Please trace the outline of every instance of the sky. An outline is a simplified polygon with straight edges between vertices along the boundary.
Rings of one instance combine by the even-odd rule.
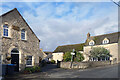
[[[118,6],[116,5],[112,2],[2,2],[4,3],[0,3],[0,15],[9,11],[13,9],[13,8],[17,8],[20,13],[26,21],[37,36],[41,41],[40,44],[40,48],[44,49],[42,50],[45,51],[53,51],[55,50],[57,46],[72,44],[75,44],[84,43],[87,37],[87,35],[88,31],[91,35],[92,36],[110,33],[119,31],[118,30]]]

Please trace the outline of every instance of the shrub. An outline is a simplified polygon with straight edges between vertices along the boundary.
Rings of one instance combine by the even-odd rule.
[[[24,73],[29,73],[40,72],[41,70],[42,69],[38,66],[33,66],[35,67],[26,67],[24,71]]]
[[[65,52],[64,57],[63,55],[63,59],[65,62],[70,61],[71,61],[71,56],[72,58],[71,52]]]
[[[90,52],[90,57],[95,58],[101,58],[108,57],[112,57],[112,55],[110,55],[110,51],[102,47],[94,47],[96,48],[92,48],[92,50]]]
[[[74,60],[74,61],[79,62],[84,60],[84,58],[83,54],[77,51],[74,51],[75,55],[73,56]],[[71,52],[66,52],[63,57],[63,59],[65,62],[70,61],[71,61],[71,56],[72,58]]]
[[[51,63],[54,64],[55,64],[55,60],[51,60]]]
[[[75,55],[74,61],[79,62],[80,62],[84,60],[84,58],[83,54],[77,51],[75,51],[76,53],[76,57]]]

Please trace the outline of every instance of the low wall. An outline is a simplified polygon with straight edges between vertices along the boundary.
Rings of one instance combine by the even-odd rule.
[[[109,61],[89,61],[87,62],[74,62],[72,63],[72,67],[71,68],[82,68],[83,69],[91,67],[96,67],[101,66],[110,65],[112,63]],[[70,68],[71,65],[71,62],[60,62],[60,67],[63,68]]]

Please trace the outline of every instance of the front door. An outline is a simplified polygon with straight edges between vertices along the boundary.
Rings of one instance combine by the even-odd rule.
[[[11,59],[11,64],[15,64],[15,71],[18,72],[19,72],[19,54],[11,54],[12,60]]]

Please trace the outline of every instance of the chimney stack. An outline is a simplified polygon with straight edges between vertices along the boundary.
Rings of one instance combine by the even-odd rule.
[[[87,39],[90,38],[90,33],[88,31],[87,38]]]

